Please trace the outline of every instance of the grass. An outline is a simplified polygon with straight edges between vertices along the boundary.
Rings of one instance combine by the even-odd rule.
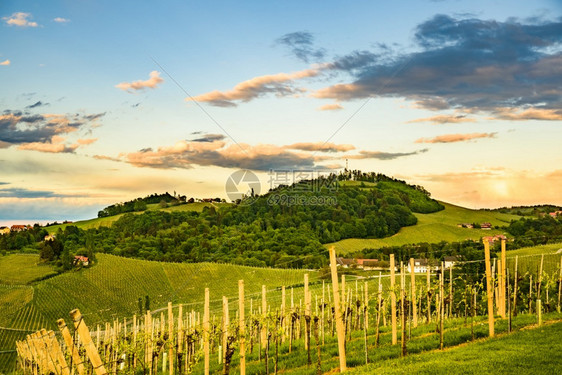
[[[56,233],[60,229],[64,230],[67,226],[72,225],[85,230],[94,228],[98,228],[102,226],[110,226],[125,214],[120,214],[112,216],[85,220],[70,223],[49,226],[44,228],[51,234]],[[181,211],[192,211],[201,212],[204,207],[214,207],[217,209],[221,207],[229,205],[228,203],[219,203],[197,202],[174,206],[170,206],[165,208],[160,208],[158,204],[150,204],[147,206],[147,210],[160,210],[168,212]],[[143,212],[131,212],[134,214],[140,214]]]
[[[39,255],[35,254],[10,254],[12,255],[0,256],[0,284],[17,285],[28,284],[36,280],[45,278],[57,274],[52,266],[45,264],[39,262]]]
[[[504,234],[503,230],[495,229],[489,230],[460,228],[456,224],[463,223],[478,223],[489,222],[495,226],[505,226],[512,220],[517,220],[518,216],[496,212],[479,210],[473,210],[441,202],[445,206],[444,210],[429,214],[415,214],[419,221],[416,225],[402,228],[398,233],[390,237],[378,239],[347,239],[332,243],[326,244],[326,247],[335,246],[338,255],[345,255],[360,251],[366,248],[378,248],[388,246],[398,246],[423,242],[436,243],[443,241],[454,242],[470,239],[477,240],[484,236],[499,234]]]
[[[562,342],[559,338],[562,334],[562,321],[553,324],[536,328],[516,332],[510,335],[502,336],[447,350],[414,355],[401,359],[393,359],[378,362],[374,364],[360,367],[350,372],[357,375],[366,374],[403,374],[407,373],[424,374],[450,374],[454,373],[475,374],[562,374],[562,361],[558,360],[562,349]]]

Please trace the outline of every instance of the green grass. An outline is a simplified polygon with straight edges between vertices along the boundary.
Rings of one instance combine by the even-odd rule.
[[[391,359],[360,367],[349,373],[355,374],[424,374],[558,374],[562,373],[562,361],[559,360],[562,349],[562,342],[559,338],[562,334],[562,321],[534,329],[519,331],[507,336],[502,336],[459,347],[446,350],[408,356],[402,359]]]
[[[110,226],[125,214],[119,214],[113,216],[77,221],[72,223],[62,224],[46,227],[45,228],[48,232],[52,234],[57,232],[59,228],[63,230],[69,225],[73,225],[85,230],[105,226]],[[221,207],[229,205],[228,203],[218,203],[197,202],[193,203],[185,204],[175,206],[171,206],[164,208],[160,208],[158,204],[150,204],[147,206],[147,210],[160,210],[168,212],[181,211],[192,211],[201,212],[204,207],[214,207],[217,209]],[[131,212],[134,214],[140,214],[144,212]]]
[[[347,239],[332,243],[326,244],[326,247],[335,246],[338,255],[350,254],[368,248],[378,248],[388,246],[397,246],[425,242],[430,243],[463,241],[469,239],[477,240],[485,236],[505,233],[501,230],[494,229],[490,230],[459,228],[456,224],[463,223],[478,223],[489,222],[495,226],[505,226],[512,220],[517,220],[518,216],[489,211],[473,210],[441,202],[445,206],[444,210],[435,213],[425,214],[415,214],[419,221],[416,225],[402,228],[398,233],[390,237],[378,239]]]
[[[19,285],[24,284],[28,284],[36,280],[57,274],[52,266],[39,262],[39,255],[35,254],[10,254],[12,255],[0,256],[0,284]]]
[[[511,250],[507,252],[507,256],[510,257],[531,255],[535,255],[557,253],[562,255],[562,243],[553,243],[555,244],[539,245],[540,246],[527,247],[515,250]]]

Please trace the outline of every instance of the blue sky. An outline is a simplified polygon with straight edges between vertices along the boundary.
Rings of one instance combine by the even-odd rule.
[[[319,2],[197,2],[171,1],[160,4],[131,1],[2,1],[0,8],[0,221],[91,218],[104,205],[156,192],[175,191],[191,196],[225,196],[224,185],[230,173],[240,168],[251,168],[266,182],[268,169],[339,169],[348,158],[352,168],[381,172],[426,186],[436,198],[469,207],[493,207],[522,204],[560,203],[562,109],[562,6],[558,1],[501,1]]]

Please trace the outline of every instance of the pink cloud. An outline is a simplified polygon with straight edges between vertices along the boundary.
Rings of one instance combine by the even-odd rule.
[[[337,103],[332,103],[334,104],[327,104],[322,106],[318,108],[319,110],[324,111],[339,110],[344,108],[341,105]]]
[[[472,133],[468,134],[451,134],[443,135],[432,138],[420,138],[415,141],[415,143],[446,143],[463,142],[483,138],[495,138],[497,133]]]
[[[141,90],[148,88],[154,89],[158,85],[164,81],[160,76],[160,72],[156,71],[152,71],[149,75],[151,77],[147,80],[139,80],[132,82],[123,82],[115,85],[115,87],[125,91],[131,92]]]

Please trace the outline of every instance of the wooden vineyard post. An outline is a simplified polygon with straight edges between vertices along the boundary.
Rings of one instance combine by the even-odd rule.
[[[368,331],[368,324],[369,320],[368,309],[369,300],[368,291],[368,285],[366,281],[364,283],[364,308],[363,306],[364,312],[364,323],[363,327],[364,331],[364,335],[365,357],[365,362],[367,365],[368,361],[368,343],[367,339]]]
[[[266,319],[267,310],[266,291],[266,286],[262,284],[262,304],[261,313],[262,311],[261,337],[260,342],[261,340],[261,349],[266,349],[267,343],[267,332],[265,323]]]
[[[308,273],[304,275],[304,287],[305,315],[305,349],[307,352],[307,364],[310,365],[311,363],[310,342],[311,334],[310,336],[311,328],[311,296],[309,290],[309,277]]]
[[[282,335],[281,342],[285,344],[286,336],[286,289],[284,285],[282,287],[282,291],[281,312],[281,325]]]
[[[537,297],[536,306],[538,325],[542,325],[542,303],[541,296],[542,278],[544,259],[544,254],[541,254],[541,259],[539,271],[538,280]]]
[[[69,352],[71,359],[71,365],[75,365],[79,375],[84,375],[84,365],[72,338],[72,336],[64,320],[62,319],[58,319],[57,324],[60,330],[68,352]]]
[[[506,317],[506,259],[506,241],[503,237],[501,240],[501,262],[500,285],[500,313],[503,319]]]
[[[405,303],[406,292],[405,291],[405,267],[403,263],[404,262],[400,262],[400,311],[401,311],[400,315],[401,319],[401,356],[406,356],[407,352],[406,345],[406,315],[407,315]]]
[[[488,314],[489,334],[490,338],[494,336],[494,324],[493,293],[493,289],[491,273],[489,240],[485,239],[484,240],[485,257],[486,279],[487,296]]]
[[[379,272],[378,294],[377,317],[376,329],[375,340],[375,347],[378,347],[380,335],[380,323],[382,312],[382,293],[381,272]]]
[[[177,330],[177,353],[176,353],[178,361],[177,360],[178,374],[182,374],[182,368],[183,346],[183,306],[184,305],[180,304],[178,309]]]
[[[75,309],[70,312],[70,315],[73,320],[75,328],[79,335],[82,342],[87,355],[94,368],[94,372],[98,375],[108,374],[102,362],[98,352],[93,342],[88,328],[84,322],[81,314],[78,309]]]
[[[50,344],[52,348],[52,352],[57,362],[59,363],[62,375],[70,375],[70,370],[66,361],[65,358],[54,332],[52,330],[48,332],[48,337]]]
[[[338,340],[338,348],[339,356],[340,372],[346,371],[347,367],[346,363],[345,344],[345,334],[342,317],[340,309],[340,300],[337,271],[335,251],[333,246],[329,248],[330,264],[331,272],[333,291],[333,296],[336,325],[336,328]]]
[[[562,258],[561,256],[560,262],[560,266],[558,284],[558,293],[557,312],[560,313],[561,311],[561,303],[562,285]]]
[[[222,331],[222,347],[223,369],[223,373],[225,372],[226,364],[227,360],[226,359],[227,348],[228,338],[229,314],[228,303],[228,298],[225,296],[223,296],[223,308]]]
[[[431,273],[429,261],[428,259],[427,264],[426,272],[427,288],[427,322],[430,323],[431,321],[431,301],[430,292],[431,288],[430,275],[431,277],[430,271]]]
[[[410,265],[411,287],[411,301],[412,305],[413,323],[414,328],[417,327],[418,323],[417,311],[416,296],[415,274],[415,262],[414,258],[410,258]]]
[[[245,325],[244,308],[245,310],[244,303],[244,280],[239,280],[239,333],[240,337],[239,341],[240,359],[240,375],[245,375],[246,371],[245,367],[246,363],[245,342]]]
[[[516,317],[517,313],[517,297],[518,277],[518,256],[515,257],[514,276],[514,283],[513,302],[513,306],[514,314]]]
[[[509,268],[506,268],[506,276],[507,292],[506,298],[507,304],[508,324],[508,333],[510,333],[512,329],[512,317],[511,298],[510,291],[511,293],[510,287],[509,272]]]
[[[397,333],[396,310],[396,304],[395,281],[395,261],[394,254],[390,254],[390,285],[391,307],[391,314],[392,336],[392,345],[397,344]]]
[[[210,326],[209,301],[209,288],[205,288],[204,305],[203,330],[203,335],[204,357],[204,371],[205,375],[209,375],[210,369],[210,350],[209,346]]]
[[[444,277],[445,279],[444,272],[444,261],[441,264],[441,271],[439,279],[439,325],[440,345],[440,349],[443,350],[444,344],[444,317],[445,313],[444,308]]]
[[[172,302],[168,302],[168,342],[169,340],[168,347],[168,352],[169,370],[169,374],[172,375],[174,374],[174,350],[173,352],[174,346],[174,323],[172,306]]]
[[[448,317],[451,318],[453,314],[452,308],[453,306],[453,265],[452,263],[449,269],[449,294],[448,296],[449,302]]]

